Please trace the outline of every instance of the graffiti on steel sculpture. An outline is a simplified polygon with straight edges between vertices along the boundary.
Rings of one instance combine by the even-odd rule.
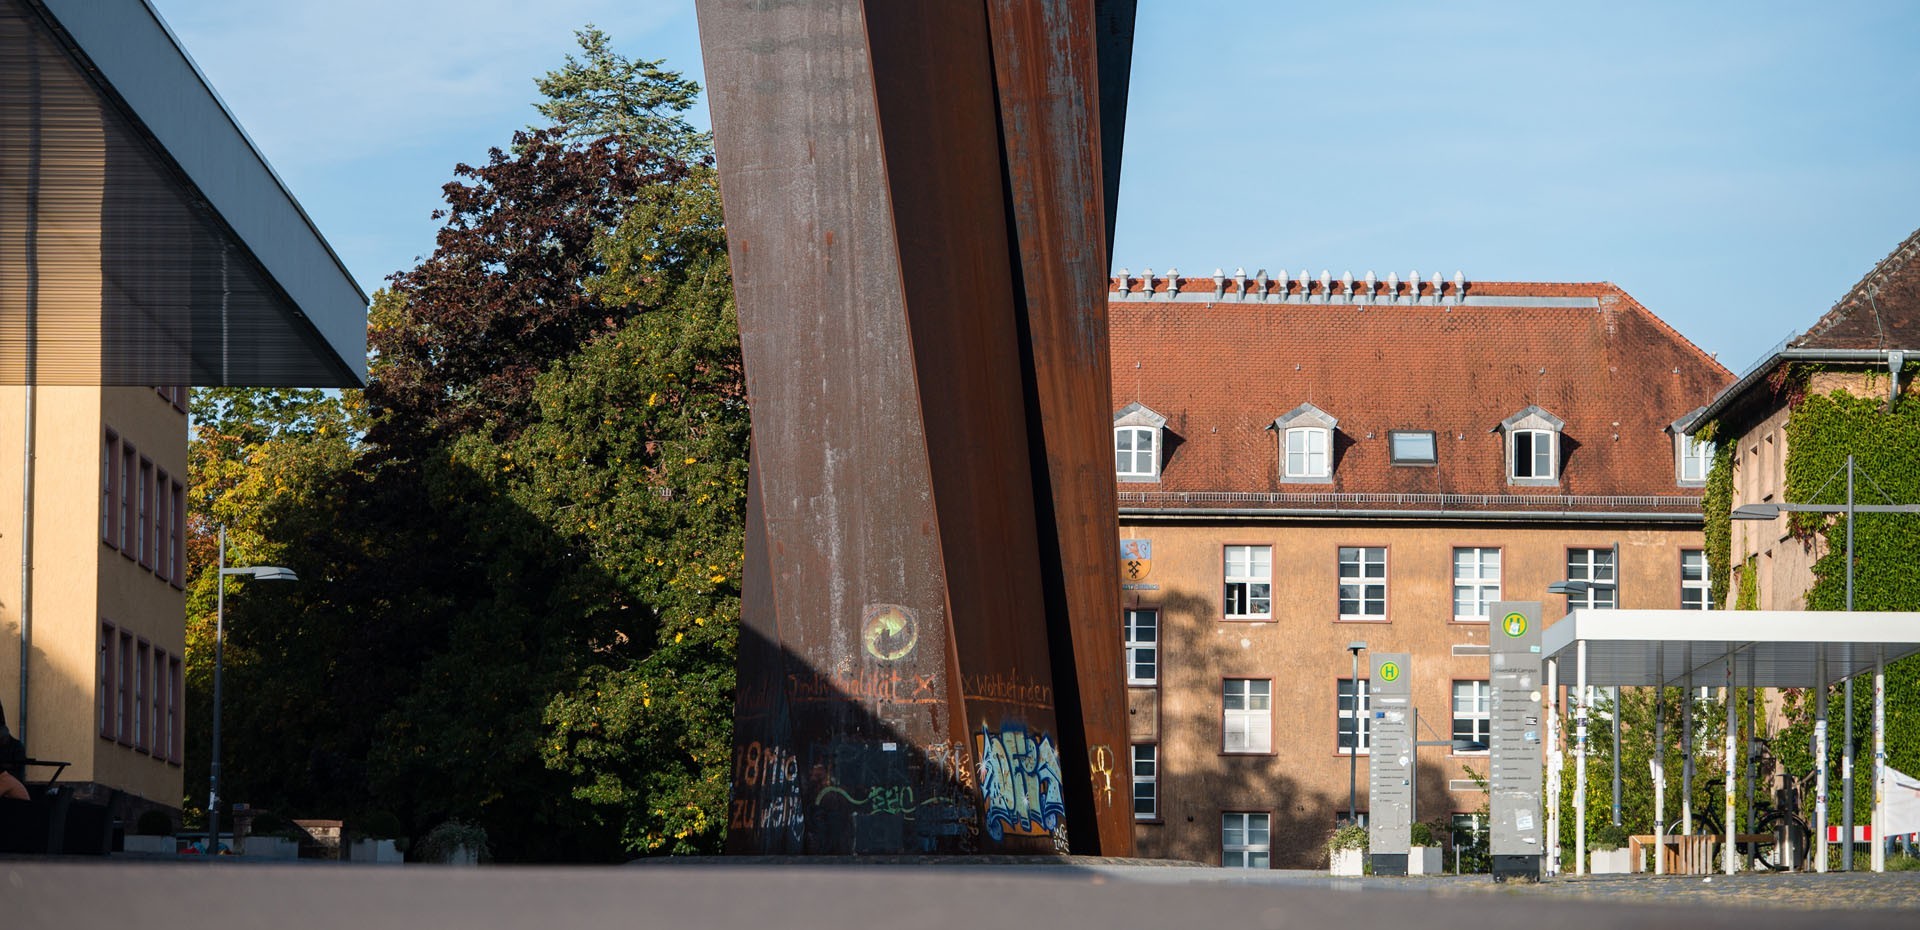
[[[1129,780],[1111,778],[1111,747],[1128,745],[1121,653],[1105,296],[1134,18],[1134,0],[784,0],[699,0],[698,9],[754,428],[728,850],[738,853],[808,854],[1018,852],[1129,855],[1133,847]]]

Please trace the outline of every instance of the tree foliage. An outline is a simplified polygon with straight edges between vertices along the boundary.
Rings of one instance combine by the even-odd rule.
[[[624,144],[642,146],[687,162],[696,162],[711,149],[710,134],[696,132],[681,114],[691,108],[701,91],[698,83],[664,67],[662,60],[629,59],[613,51],[604,32],[590,25],[576,32],[583,57],[568,55],[563,66],[534,81],[544,101],[535,106],[558,129],[566,142],[612,138]]]
[[[719,201],[712,167],[672,156],[704,151],[705,139],[674,120],[616,122],[650,99],[654,116],[683,110],[698,87],[653,62],[626,62],[591,29],[581,34],[586,59],[550,75],[557,125],[522,134],[480,166],[457,166],[435,251],[376,296],[370,322],[371,375],[363,404],[357,392],[199,392],[192,481],[199,511],[231,526],[230,555],[295,567],[299,584],[254,586],[228,604],[227,796],[295,814],[397,821],[415,838],[453,819],[483,826],[503,861],[607,859],[627,851],[717,850],[723,827],[745,491],[747,418]],[[206,546],[195,550],[194,629],[211,621]],[[204,699],[205,636],[193,641],[198,699]]]

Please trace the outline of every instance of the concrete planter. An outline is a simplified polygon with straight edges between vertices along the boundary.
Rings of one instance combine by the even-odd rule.
[[[1335,876],[1350,876],[1357,877],[1364,874],[1364,861],[1366,854],[1365,849],[1345,849],[1332,851],[1331,856],[1331,874]]]
[[[256,859],[292,861],[299,859],[299,843],[294,840],[276,836],[253,835],[245,840],[241,855],[246,858]]]
[[[1408,875],[1439,875],[1445,870],[1441,847],[1415,847],[1410,848],[1408,860]]]
[[[177,855],[178,845],[176,839],[170,836],[151,836],[129,835],[124,837],[122,850],[127,853],[133,853],[147,855]]]
[[[1632,862],[1627,849],[1589,850],[1589,874],[1627,874],[1631,869]]]
[[[348,855],[350,861],[362,863],[396,864],[402,862],[404,858],[398,851],[395,841],[390,839],[361,839],[352,843]]]

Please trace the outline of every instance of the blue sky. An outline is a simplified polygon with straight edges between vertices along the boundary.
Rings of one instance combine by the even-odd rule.
[[[1115,265],[1198,274],[1245,269],[1466,274],[1470,280],[1615,281],[1737,372],[1794,329],[1806,327],[1920,222],[1920,68],[1914,65],[1920,6],[1912,2],[1744,3],[1294,3],[1141,0]],[[690,0],[152,0],[226,102],[368,291],[432,248],[432,211],[455,162],[475,162],[534,118],[532,78],[560,64],[581,24],[597,23],[626,55],[659,59],[704,81]]]

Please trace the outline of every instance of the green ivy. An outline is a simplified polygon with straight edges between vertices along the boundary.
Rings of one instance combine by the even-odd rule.
[[[1728,603],[1731,550],[1731,516],[1735,451],[1733,443],[1719,443],[1716,447],[1702,498],[1703,530],[1712,600],[1714,604]],[[1716,420],[1706,425],[1697,436],[1700,441],[1713,441],[1720,425]]]
[[[1844,503],[1846,456],[1855,456],[1855,501],[1861,503],[1920,503],[1920,403],[1905,398],[1888,410],[1883,374],[1869,397],[1857,397],[1843,391],[1806,396],[1787,421],[1786,497],[1793,502]],[[1908,514],[1857,514],[1854,529],[1854,610],[1909,611],[1920,609],[1920,519]],[[1887,764],[1906,773],[1920,772],[1920,660],[1909,659],[1889,664],[1886,682]],[[1846,519],[1796,513],[1795,533],[1810,541],[1815,534],[1823,536],[1825,554],[1814,564],[1815,584],[1806,595],[1808,610],[1846,609]],[[1852,709],[1857,759],[1871,760],[1872,690],[1870,683],[1856,689]],[[1830,744],[1836,761],[1841,751],[1843,700],[1830,696]],[[1803,700],[1795,703],[1794,731],[1809,729],[1815,703]],[[1920,372],[1920,366],[1907,366],[1908,376]]]

